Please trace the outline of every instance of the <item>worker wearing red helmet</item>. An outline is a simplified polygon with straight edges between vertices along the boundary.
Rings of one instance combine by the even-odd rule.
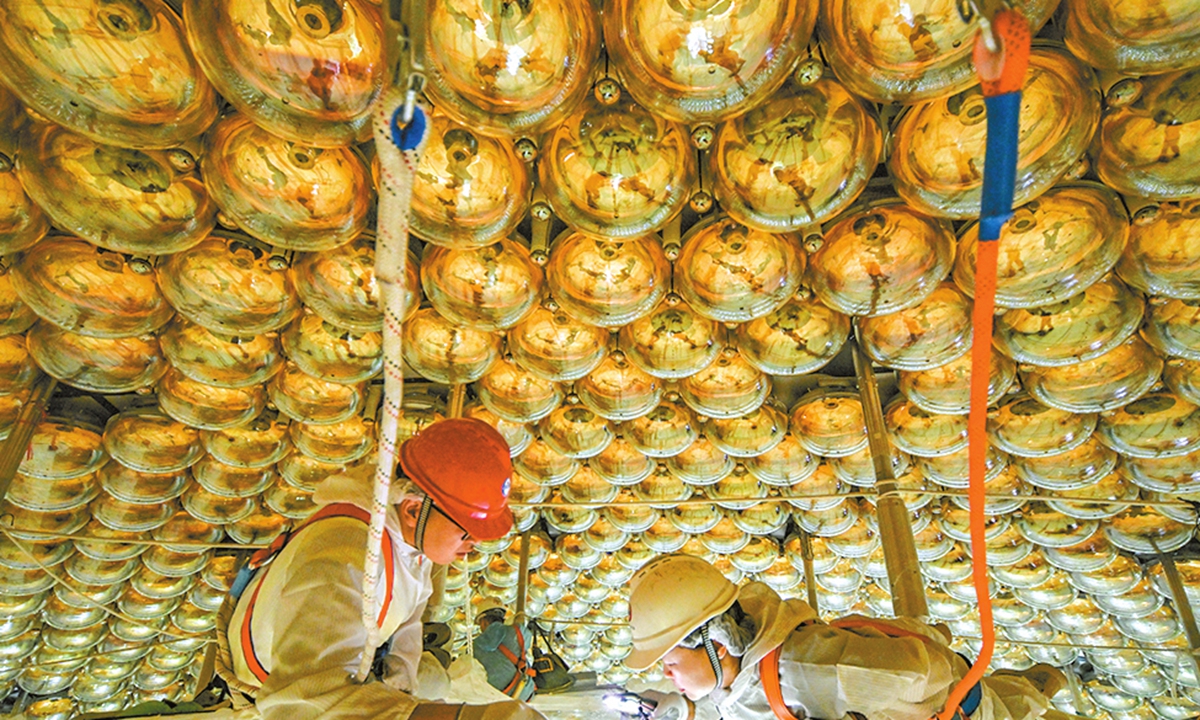
[[[433,564],[448,564],[469,554],[477,541],[494,540],[508,533],[514,521],[507,500],[512,470],[508,446],[498,431],[475,419],[451,419],[432,424],[400,447],[400,476],[394,483],[381,557],[379,638],[391,641],[382,682],[355,683],[352,677],[363,653],[375,653],[361,619],[362,581],[374,468],[366,467],[325,480],[315,493],[318,513],[260,560],[261,566],[241,589],[235,607],[223,629],[217,671],[233,677],[232,686],[254,695],[255,706],[231,717],[261,717],[265,720],[406,720],[522,720],[542,717],[523,703],[508,702],[479,706],[452,705],[418,700],[418,667],[422,652],[422,615],[432,591],[431,572]]]

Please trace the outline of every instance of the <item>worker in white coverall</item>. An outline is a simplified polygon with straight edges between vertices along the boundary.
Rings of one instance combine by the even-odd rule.
[[[847,618],[830,624],[821,624],[811,606],[797,599],[784,600],[765,584],[752,581],[739,589],[706,561],[692,556],[672,555],[653,560],[632,578],[630,603],[633,650],[624,663],[633,670],[645,669],[662,659],[664,672],[680,693],[641,693],[658,704],[652,716],[657,720],[787,720],[791,718],[829,720],[856,717],[868,720],[928,720],[943,709],[948,694],[967,669],[966,661],[948,647],[947,638],[934,628],[910,619]],[[971,720],[1032,720],[1048,713],[1048,696],[1064,678],[1053,669],[1041,665],[1033,677],[995,674],[984,679],[963,704],[963,714]]]
[[[467,555],[477,541],[497,539],[508,533],[514,521],[506,500],[512,471],[508,445],[494,428],[476,419],[449,419],[432,424],[400,447],[400,476],[387,515],[379,589],[381,641],[392,639],[382,682],[357,683],[352,679],[363,653],[373,653],[361,616],[363,573],[371,499],[371,468],[330,478],[313,495],[320,508],[312,520],[294,532],[270,563],[260,568],[241,593],[226,629],[232,670],[238,686],[255,688],[253,707],[226,714],[199,714],[183,717],[290,720],[528,720],[544,717],[521,702],[509,701],[477,706],[426,702],[415,697],[422,646],[422,615],[431,591],[432,564],[448,564]]]

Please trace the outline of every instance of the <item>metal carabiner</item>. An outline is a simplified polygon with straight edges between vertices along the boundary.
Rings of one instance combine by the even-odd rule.
[[[981,0],[956,0],[956,8],[962,20],[967,23],[977,20],[986,46],[989,52],[994,53],[999,52],[1001,47],[999,39],[992,24],[991,19],[996,11],[1010,6],[1005,2],[981,2]],[[987,11],[991,9],[992,15]],[[992,7],[984,7],[985,4]]]
[[[391,87],[404,87],[405,97],[401,115],[402,124],[406,125],[412,121],[418,98],[423,93],[425,84],[425,44],[427,16],[423,0],[385,0],[383,11],[384,55],[390,71],[387,81]]]

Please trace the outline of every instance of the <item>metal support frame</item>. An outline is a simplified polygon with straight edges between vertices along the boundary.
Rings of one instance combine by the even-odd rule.
[[[1200,629],[1198,629],[1194,613],[1172,554],[1164,552],[1160,549],[1152,537],[1150,541],[1155,549],[1158,560],[1161,564],[1171,593],[1174,609],[1185,631],[1190,649],[1189,657],[1196,666],[1196,670],[1200,674]]]
[[[926,620],[929,615],[924,589],[924,582],[916,552],[909,512],[896,483],[891,461],[891,447],[887,436],[880,393],[871,363],[855,337],[850,342],[867,431],[870,451],[874,465],[877,495],[876,506],[879,529],[892,596],[894,613],[899,617],[908,617]]]
[[[33,434],[58,384],[57,380],[49,376],[45,376],[33,385],[25,402],[20,409],[9,436],[0,447],[0,499],[4,499],[21,463],[25,458]]]
[[[820,612],[819,599],[816,592],[814,561],[814,554],[811,542],[811,538],[807,531],[799,529],[801,552],[805,576],[805,585],[808,603],[819,618]]]
[[[531,537],[532,528],[527,528],[520,536],[521,545],[518,570],[518,589],[514,619],[514,625],[521,626],[525,624],[526,617],[527,592],[529,577],[529,545]]]

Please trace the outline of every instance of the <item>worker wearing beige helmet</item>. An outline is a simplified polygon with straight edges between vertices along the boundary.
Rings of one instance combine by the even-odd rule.
[[[840,719],[857,716],[872,720],[928,720],[941,710],[950,691],[967,670],[967,663],[947,646],[947,637],[925,624],[908,619],[847,618],[829,625],[820,622],[812,608],[800,600],[783,600],[765,584],[752,581],[739,589],[706,561],[686,555],[670,555],[651,562],[632,578],[630,603],[633,650],[624,663],[633,670],[645,669],[662,659],[664,672],[681,693],[645,693],[656,703],[655,720],[695,720],[718,717],[736,720]],[[1031,720],[1048,712],[1047,695],[1057,687],[1036,687],[1028,678],[1012,675],[993,675],[974,688],[962,705],[963,714],[972,720]],[[1043,668],[1043,679],[1063,679],[1054,669]]]
[[[254,573],[235,585],[236,607],[221,625],[218,670],[233,686],[254,697],[251,708],[170,718],[296,720],[529,720],[543,717],[523,703],[511,701],[475,706],[444,704],[418,699],[418,666],[422,653],[422,612],[431,593],[431,565],[450,563],[467,555],[477,541],[497,539],[509,532],[513,522],[507,499],[512,468],[507,444],[495,429],[476,419],[451,419],[432,424],[400,447],[400,477],[394,484],[381,554],[379,637],[392,643],[383,661],[382,681],[357,683],[352,678],[364,653],[375,653],[361,619],[363,565],[367,546],[372,467],[325,480],[313,496],[320,508],[308,522],[256,558]]]

